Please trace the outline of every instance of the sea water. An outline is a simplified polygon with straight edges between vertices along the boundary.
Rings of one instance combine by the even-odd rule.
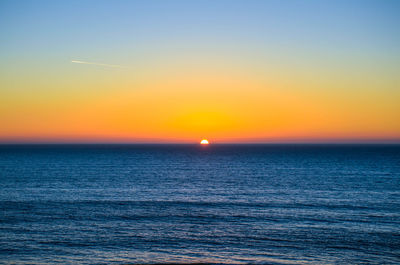
[[[124,145],[1,145],[0,150],[0,263],[13,264],[87,264],[188,263],[253,264],[400,264],[400,145]]]

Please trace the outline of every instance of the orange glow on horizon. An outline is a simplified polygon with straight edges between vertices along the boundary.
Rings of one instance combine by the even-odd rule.
[[[369,141],[400,141],[400,124],[398,120],[400,91],[385,94],[381,93],[380,83],[368,81],[368,75],[361,80],[332,80],[327,73],[317,80],[309,81],[296,70],[274,67],[261,76],[244,66],[225,63],[212,58],[215,64],[204,63],[199,59],[197,64],[187,66],[184,58],[180,58],[180,64],[170,65],[167,61],[157,67],[144,68],[142,73],[132,78],[132,73],[127,70],[100,74],[96,71],[83,78],[79,72],[53,74],[52,83],[45,76],[38,74],[27,79],[5,79],[4,83],[10,88],[0,92],[0,142],[43,142],[130,142],[195,143],[205,135],[213,139],[213,143],[268,142],[324,142]],[[19,92],[18,87],[30,88],[23,93]]]

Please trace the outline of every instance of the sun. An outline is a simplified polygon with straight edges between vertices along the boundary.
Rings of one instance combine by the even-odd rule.
[[[200,143],[202,145],[208,145],[209,143],[210,142],[206,139],[202,139]]]

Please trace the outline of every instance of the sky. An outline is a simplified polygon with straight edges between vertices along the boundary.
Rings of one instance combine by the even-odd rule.
[[[22,1],[1,0],[0,5],[0,142],[148,142],[195,143],[204,138],[216,143],[334,142],[400,142],[400,16],[400,2],[385,0],[339,0],[237,1],[233,0],[193,1],[146,0],[140,1]]]

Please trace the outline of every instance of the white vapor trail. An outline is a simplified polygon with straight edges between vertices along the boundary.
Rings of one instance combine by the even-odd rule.
[[[106,64],[102,63],[89,62],[77,60],[71,60],[71,63],[85,64],[101,66],[117,68],[123,68],[123,66],[119,65]]]

